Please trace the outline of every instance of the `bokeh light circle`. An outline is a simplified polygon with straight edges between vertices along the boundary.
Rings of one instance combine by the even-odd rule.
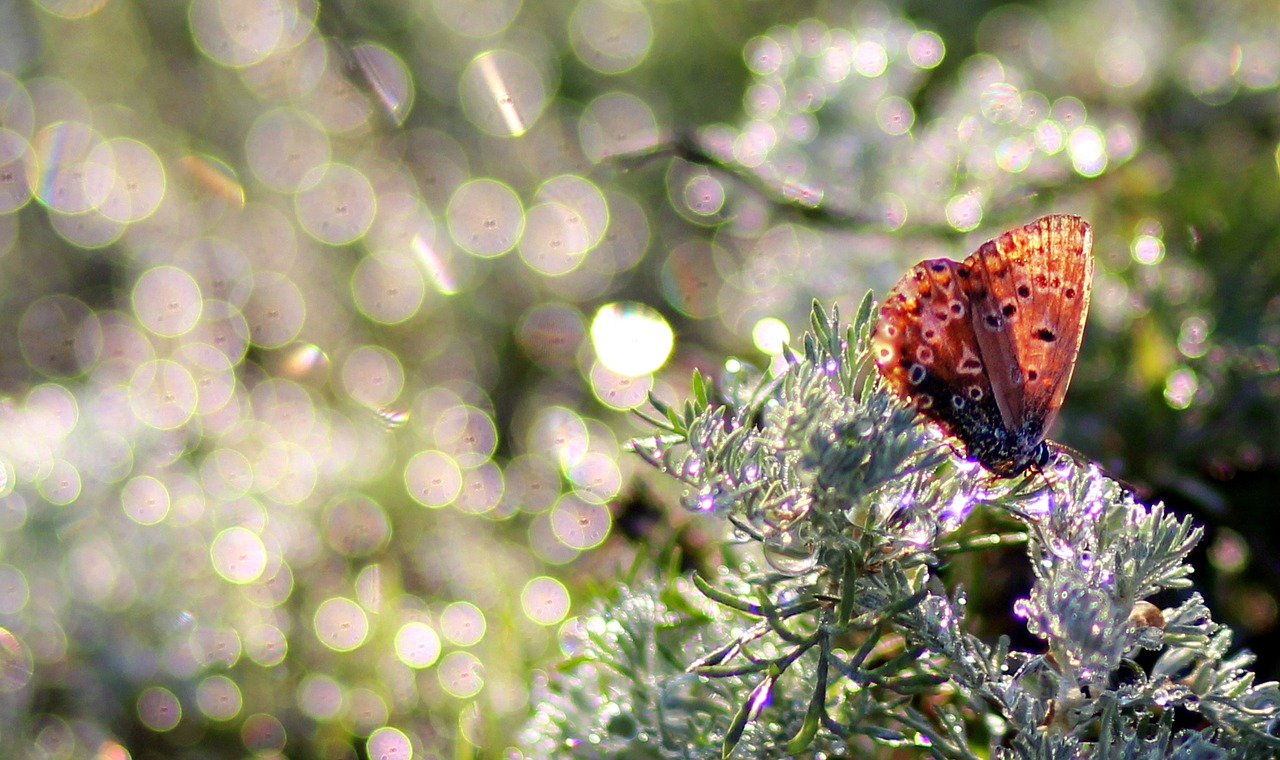
[[[876,118],[881,129],[886,133],[893,136],[905,135],[910,132],[915,122],[915,114],[914,109],[910,102],[903,98],[896,96],[888,96],[880,101],[876,108]]]
[[[196,688],[196,703],[202,713],[212,721],[230,721],[239,715],[243,705],[243,697],[240,688],[234,680],[223,675],[215,674],[202,679]]]
[[[351,289],[356,307],[368,318],[381,324],[399,324],[411,318],[417,314],[425,299],[426,285],[420,266],[409,254],[395,251],[381,251],[363,258],[357,265],[351,276]]]
[[[139,719],[148,729],[158,732],[166,732],[175,729],[182,718],[182,709],[179,701],[170,689],[158,686],[152,686],[144,689],[137,699],[136,708]]]
[[[245,653],[256,664],[261,667],[273,667],[284,661],[289,652],[288,640],[278,627],[268,624],[260,624],[250,628],[245,637]]]
[[[30,683],[34,670],[34,660],[31,650],[16,636],[6,628],[0,628],[0,694],[10,694],[20,691]]]
[[[296,691],[296,698],[299,708],[306,716],[318,721],[330,721],[338,716],[343,705],[344,689],[333,677],[313,671],[306,674],[298,685]]]
[[[600,251],[611,256],[618,271],[624,271],[630,269],[640,262],[648,250],[651,239],[651,229],[645,209],[632,197],[622,193],[611,191],[606,196],[609,212],[608,226],[599,247]]]
[[[94,311],[78,299],[67,295],[55,294],[41,297],[32,303],[23,313],[17,328],[18,343],[26,362],[34,370],[51,378],[77,376],[96,360],[101,349],[101,328]]]
[[[491,135],[513,137],[524,135],[540,117],[548,102],[548,89],[538,68],[523,55],[512,50],[499,49],[481,53],[470,62],[459,78],[459,94],[463,110],[469,120],[480,129]]]
[[[187,272],[175,266],[157,266],[146,271],[138,279],[132,291],[132,304],[139,323],[154,334],[163,337],[176,337],[190,331],[200,318],[203,308],[203,300],[200,288],[195,279]]]
[[[371,408],[383,408],[393,403],[400,394],[404,385],[405,375],[398,356],[382,346],[369,345],[360,347],[351,352],[342,364],[341,375],[344,389],[354,400]]]
[[[516,337],[528,358],[545,366],[566,369],[574,366],[577,350],[585,336],[586,330],[581,312],[567,304],[557,303],[545,303],[530,308],[518,324]]]
[[[431,666],[438,660],[442,650],[440,637],[429,624],[419,621],[411,621],[401,626],[396,635],[394,645],[397,658],[408,667],[419,669]]]
[[[279,719],[272,715],[262,713],[258,713],[247,717],[241,726],[240,734],[242,742],[248,751],[257,756],[276,756],[287,746],[287,731]]]
[[[483,613],[478,607],[468,602],[454,602],[445,607],[441,613],[439,623],[442,636],[455,646],[468,647],[473,646],[482,640],[487,630],[487,622]]]
[[[30,587],[22,570],[12,565],[0,564],[0,615],[14,615],[20,613],[27,605],[30,599]],[[13,655],[0,652],[0,692],[4,692],[4,678],[3,674],[6,658]],[[7,645],[3,637],[7,632],[0,628],[0,649]]]
[[[888,54],[883,44],[873,39],[865,39],[855,44],[853,55],[853,67],[856,72],[867,78],[875,78],[884,74],[888,67]]]
[[[460,493],[462,485],[462,474],[456,462],[445,453],[437,451],[425,451],[417,453],[406,465],[404,475],[406,489],[411,498],[423,506],[437,508],[451,503]]]
[[[397,728],[384,726],[375,730],[369,737],[366,743],[366,753],[370,760],[412,760],[414,755],[412,743],[406,734]]]
[[[327,510],[323,525],[325,538],[330,547],[345,557],[356,558],[373,554],[385,546],[391,535],[391,524],[381,505],[365,495],[349,494],[336,500]]]
[[[600,244],[609,226],[610,218],[609,203],[601,189],[597,184],[579,175],[566,174],[554,177],[544,182],[535,193],[535,200],[558,203],[572,210],[575,216],[572,221],[576,224],[580,224],[586,229],[588,237],[588,246],[592,248]]]
[[[53,383],[42,383],[31,388],[24,400],[24,406],[28,421],[28,432],[33,434],[63,438],[72,432],[79,421],[79,410],[76,396],[66,387]]]
[[[525,227],[519,243],[520,258],[532,269],[544,275],[555,276],[566,274],[580,265],[590,246],[590,234],[582,223],[581,218],[574,210],[560,203],[548,202],[535,205],[527,211]]]
[[[160,430],[173,430],[187,423],[194,414],[198,400],[198,390],[195,380],[186,367],[172,360],[160,359],[146,362],[138,367],[129,382],[129,394],[130,404],[136,418],[144,424]]]
[[[458,651],[445,655],[437,669],[437,676],[444,691],[455,698],[466,699],[476,696],[484,688],[484,671],[482,662],[472,652]]]
[[[653,375],[647,375],[636,377],[615,372],[609,369],[601,363],[595,363],[591,369],[589,377],[592,391],[599,401],[612,409],[623,411],[637,408],[647,403],[648,393],[654,388]]]
[[[232,527],[221,530],[210,545],[210,554],[215,571],[226,580],[232,583],[243,584],[253,582],[261,576],[267,565],[267,551],[262,541],[254,532],[242,527]]]
[[[937,33],[927,30],[922,30],[914,33],[908,41],[907,48],[908,57],[914,65],[922,69],[931,69],[937,67],[942,61],[945,55],[945,46],[943,40]]]
[[[780,75],[791,59],[791,52],[783,47],[778,40],[771,36],[763,35],[748,40],[743,47],[744,58],[748,69],[753,73],[759,76]]]
[[[225,238],[210,236],[200,236],[184,243],[169,263],[186,271],[196,280],[204,299],[222,301],[241,307],[250,299],[253,282],[252,267],[243,250],[234,242]]]
[[[166,176],[159,157],[151,147],[139,141],[127,138],[115,138],[105,142],[97,150],[109,152],[111,164],[114,170],[114,180],[97,211],[109,220],[125,224],[133,224],[149,217],[158,209],[166,190]]]
[[[570,608],[570,600],[567,588],[559,581],[550,577],[542,576],[528,580],[521,594],[521,605],[527,617],[535,623],[546,626],[557,625],[563,621]]]
[[[294,340],[301,329],[306,315],[306,301],[296,284],[288,277],[282,274],[268,271],[254,275],[252,291],[249,302],[241,312],[247,325],[249,337],[253,343],[264,348],[278,348]]]
[[[1094,177],[1101,175],[1108,165],[1108,158],[1105,138],[1097,128],[1091,125],[1086,125],[1071,131],[1068,140],[1068,150],[1074,168],[1081,176]]]
[[[450,199],[446,214],[449,231],[455,243],[471,254],[484,258],[499,256],[511,250],[521,238],[525,224],[525,212],[519,199],[511,188],[505,184],[491,179],[477,179],[460,186]]]
[[[569,20],[570,40],[577,57],[590,68],[605,74],[621,74],[634,68],[642,62],[652,46],[654,31],[652,21],[644,4],[636,0],[580,0]]]
[[[1190,408],[1199,389],[1199,379],[1194,370],[1187,368],[1179,368],[1170,373],[1166,379],[1163,394],[1166,401],[1171,408],[1181,411]]]
[[[767,355],[774,356],[781,354],[784,348],[790,340],[790,331],[786,324],[777,318],[768,317],[758,320],[752,330],[752,341],[756,348]]]
[[[246,160],[255,177],[277,192],[293,193],[301,187],[304,179],[315,169],[329,165],[332,149],[328,136],[314,118],[303,111],[293,108],[277,108],[260,114],[250,128],[245,140]]]
[[[335,162],[311,170],[301,180],[302,188],[295,197],[295,212],[303,230],[322,243],[337,246],[350,244],[364,236],[373,222],[377,204],[373,186],[363,173],[354,167]]]
[[[462,472],[463,480],[459,494],[454,503],[460,511],[470,514],[490,514],[499,507],[506,492],[505,482],[502,471],[497,464],[491,461],[487,461],[467,469]],[[499,518],[510,516],[506,512],[490,515]]]
[[[588,451],[589,436],[586,424],[578,413],[565,406],[545,407],[529,427],[527,437],[527,449],[541,456],[551,457],[563,468],[568,468],[579,462]]]
[[[229,358],[221,351],[210,344],[199,342],[185,343],[174,352],[174,359],[188,370],[196,384],[199,395],[196,410],[197,414],[210,415],[222,410],[232,401],[238,389],[234,368]]]
[[[228,447],[221,447],[210,452],[201,464],[200,470],[201,482],[206,493],[213,498],[229,501],[235,501],[247,496],[253,484],[254,472],[253,465],[247,456],[240,450]]]
[[[287,40],[285,23],[291,16],[284,3],[274,0],[193,0],[188,9],[188,21],[194,40],[204,54],[219,64],[234,67],[245,67],[261,62],[274,53]]]
[[[69,461],[62,459],[55,459],[50,464],[36,484],[39,495],[47,502],[56,506],[64,506],[75,502],[79,497],[82,491],[83,483],[79,470]]]
[[[659,312],[644,304],[631,302],[607,304],[599,309],[592,321],[590,331],[593,347],[601,362],[610,369],[620,374],[636,377],[652,373],[665,364],[674,346],[674,332]]]
[[[148,475],[141,475],[128,480],[121,492],[122,509],[129,518],[140,525],[155,525],[164,520],[170,510],[170,495],[164,484],[156,478]]]
[[[953,228],[959,231],[966,232],[974,230],[981,224],[983,217],[983,208],[981,198],[973,192],[953,196],[948,202],[945,210],[947,221]]]
[[[605,504],[615,499],[622,487],[622,475],[615,456],[611,453],[589,451],[569,469],[568,475],[574,487],[574,494],[588,502],[596,504]]]
[[[469,468],[481,465],[494,454],[498,441],[498,432],[495,424],[489,415],[477,408],[467,405],[457,405],[442,411],[436,419],[432,429],[432,436],[439,449],[451,456],[460,467]]]
[[[589,503],[578,496],[570,494],[562,497],[551,510],[550,516],[552,529],[557,539],[566,546],[579,551],[589,550],[601,544],[608,535],[612,524],[612,515],[606,505]]]
[[[694,215],[705,217],[716,217],[722,210],[726,201],[726,188],[717,178],[708,173],[698,173],[689,177],[684,185],[681,200],[684,206]]]
[[[578,132],[583,152],[589,160],[599,163],[612,156],[636,154],[660,144],[662,138],[654,112],[648,103],[632,94],[621,92],[612,92],[599,96],[590,102],[580,118]]]
[[[347,598],[335,597],[326,600],[320,604],[316,611],[313,623],[316,637],[327,647],[337,652],[349,652],[359,647],[364,643],[369,631],[369,621],[363,609],[355,602]]]
[[[381,694],[369,688],[357,687],[348,692],[344,712],[342,716],[342,725],[348,730],[357,735],[366,736],[387,723],[389,708]]]
[[[717,267],[715,251],[709,243],[694,240],[685,242],[672,248],[667,254],[660,270],[660,282],[663,294],[668,303],[685,315],[701,318],[714,316],[720,307],[720,284],[716,277],[707,275]]]
[[[200,321],[193,332],[190,345],[209,346],[224,356],[228,366],[240,363],[250,346],[249,334],[251,330],[240,308],[221,300],[206,300]],[[213,361],[202,356],[203,350],[194,349],[181,351],[175,354],[178,359],[191,368],[193,375],[199,377],[217,368]]]

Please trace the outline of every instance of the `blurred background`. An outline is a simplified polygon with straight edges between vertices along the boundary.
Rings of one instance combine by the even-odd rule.
[[[704,568],[722,526],[692,522],[676,505],[678,491],[623,448],[647,428],[631,413],[651,390],[670,402],[685,396],[692,368],[719,377],[730,355],[764,368],[805,329],[812,299],[852,312],[868,288],[882,295],[912,263],[929,256],[961,257],[1003,230],[1048,212],[1081,213],[1094,224],[1097,265],[1092,318],[1055,438],[1208,528],[1196,581],[1221,619],[1262,656],[1261,676],[1275,679],[1280,491],[1280,14],[1270,2],[1167,3],[1154,0],[1070,0],[1061,3],[753,2],[742,0],[349,0],[321,5],[303,0],[8,0],[0,9],[0,743],[27,758],[415,757],[513,754],[535,674],[561,657],[557,636],[598,590],[672,542]],[[973,611],[1003,615],[1027,583],[1017,550],[970,566]]]

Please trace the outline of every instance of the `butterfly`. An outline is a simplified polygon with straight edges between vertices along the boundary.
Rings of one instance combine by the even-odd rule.
[[[998,476],[1010,477],[1047,464],[1051,455],[1045,437],[1062,404],[1077,358],[1089,306],[1093,268],[1091,226],[1077,215],[1049,215],[1007,232],[981,246],[962,263],[944,258],[923,260],[904,275],[883,302],[873,334],[873,357],[888,386],[964,444],[965,455]]]

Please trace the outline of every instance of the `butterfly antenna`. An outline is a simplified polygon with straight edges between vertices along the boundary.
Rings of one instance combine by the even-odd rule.
[[[1078,468],[1096,467],[1103,476],[1116,483],[1137,501],[1142,502],[1144,489],[1140,489],[1138,486],[1111,473],[1087,455],[1075,448],[1056,442],[1046,441],[1054,453],[1069,458]]]

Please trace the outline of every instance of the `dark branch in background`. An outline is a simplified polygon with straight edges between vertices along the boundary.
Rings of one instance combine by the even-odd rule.
[[[822,189],[782,177],[771,177],[735,162],[729,157],[715,155],[696,134],[685,131],[677,133],[671,140],[659,143],[646,150],[617,155],[610,158],[608,164],[624,172],[642,169],[657,161],[666,161],[674,158],[696,165],[706,167],[731,176],[775,205],[795,213],[809,222],[834,227],[845,228],[878,223],[879,220],[852,210],[838,209],[822,202],[824,194]]]

